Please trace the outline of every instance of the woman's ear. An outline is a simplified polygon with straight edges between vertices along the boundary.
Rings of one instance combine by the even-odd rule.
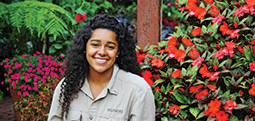
[[[118,56],[120,53],[118,50],[116,57],[118,57]]]

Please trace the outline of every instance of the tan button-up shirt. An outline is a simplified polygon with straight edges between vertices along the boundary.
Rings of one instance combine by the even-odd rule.
[[[93,98],[87,79],[83,86],[78,93],[78,97],[71,102],[69,111],[67,119],[62,119],[65,121],[155,121],[155,110],[154,97],[151,88],[143,78],[120,69],[116,64],[114,66],[113,74],[108,84],[99,95],[95,100]],[[49,116],[47,121],[63,121],[60,117],[61,107],[58,103],[62,80],[58,85],[55,90]]]

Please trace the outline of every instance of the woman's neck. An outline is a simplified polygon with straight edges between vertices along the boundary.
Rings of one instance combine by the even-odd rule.
[[[88,73],[87,79],[89,83],[89,84],[98,85],[98,86],[100,85],[104,85],[106,86],[110,80],[112,76],[113,72],[113,68],[109,68],[109,69],[102,73],[100,73],[96,71],[95,70],[90,68],[89,75]]]

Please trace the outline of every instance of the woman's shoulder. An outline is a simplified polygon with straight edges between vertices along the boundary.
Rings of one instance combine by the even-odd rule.
[[[128,85],[132,85],[137,88],[137,87],[143,90],[151,90],[151,88],[148,84],[143,78],[138,75],[125,71],[121,69],[120,69],[118,73],[118,77],[117,75],[118,80],[119,80],[123,83],[127,84]]]

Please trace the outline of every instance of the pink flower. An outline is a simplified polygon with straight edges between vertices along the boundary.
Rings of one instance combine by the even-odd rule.
[[[13,60],[16,60],[18,58],[14,57]]]
[[[216,17],[211,21],[214,23],[218,23],[219,25],[222,21],[222,18],[223,20],[225,16],[224,15],[220,15]]]
[[[63,55],[60,55],[60,58],[63,58]]]
[[[8,74],[11,74],[13,72],[10,68]]]
[[[23,93],[23,97],[28,96],[30,94],[26,91],[24,92]]]
[[[29,62],[28,65],[29,66],[33,65]]]
[[[22,58],[25,58],[25,55],[22,55]]]
[[[3,62],[2,63],[1,61],[0,66],[3,66]]]
[[[34,84],[33,90],[37,90],[38,89],[35,83]]]
[[[19,95],[21,95],[21,92],[19,91],[16,93]]]
[[[193,66],[198,65],[196,66],[201,66],[201,65],[204,60],[204,58],[198,58],[192,62],[192,63]]]
[[[1,81],[1,84],[4,85],[4,83],[5,82]]]
[[[29,68],[28,70],[29,74],[32,70],[32,68]]]

